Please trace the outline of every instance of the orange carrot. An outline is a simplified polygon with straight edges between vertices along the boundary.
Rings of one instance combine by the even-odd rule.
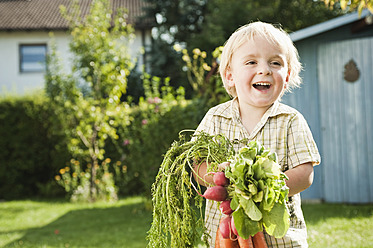
[[[251,235],[248,239],[244,239],[240,237],[238,237],[238,241],[239,245],[240,248],[254,248],[253,241],[252,243],[252,239]]]
[[[220,240],[221,236],[220,231],[220,227],[219,225],[216,235],[215,244],[215,248],[220,248]]]
[[[223,238],[222,234],[220,231],[220,225],[219,223],[219,227],[216,234],[215,247],[216,248],[240,248],[239,244],[238,243],[237,238],[233,233],[234,237],[233,236],[229,238]],[[223,217],[220,222],[221,223],[224,219]]]
[[[253,243],[255,248],[268,248],[263,232],[259,232],[253,236]]]
[[[240,248],[240,247],[237,240],[231,240],[230,238],[226,239],[221,238],[223,239],[221,239],[220,248]]]

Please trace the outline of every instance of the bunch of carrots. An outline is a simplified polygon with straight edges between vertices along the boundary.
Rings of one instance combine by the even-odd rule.
[[[267,248],[267,246],[263,232],[259,232],[252,236],[247,239],[240,237],[235,227],[234,220],[232,216],[233,211],[230,206],[230,202],[231,202],[228,198],[228,192],[226,188],[229,184],[229,179],[226,177],[224,172],[215,172],[213,177],[213,181],[216,186],[208,188],[202,196],[207,199],[216,201],[220,202],[220,210],[223,215],[220,221],[218,229],[216,236],[215,244],[215,248]]]

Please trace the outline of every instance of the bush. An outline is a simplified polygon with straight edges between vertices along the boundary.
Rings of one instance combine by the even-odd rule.
[[[153,183],[164,154],[174,140],[178,139],[179,132],[184,129],[195,129],[205,113],[206,109],[203,103],[198,100],[185,100],[183,88],[181,88],[175,93],[172,87],[168,86],[168,79],[164,82],[159,78],[153,77],[144,79],[145,98],[140,98],[138,105],[131,106],[131,121],[130,125],[123,129],[119,130],[121,143],[120,144],[119,154],[114,155],[115,158],[120,160],[126,172],[125,177],[121,181],[116,183],[119,187],[119,193],[123,195],[142,194],[149,197],[151,185]],[[111,151],[107,150],[108,154]]]
[[[156,112],[157,108],[151,104],[145,104],[145,106],[140,106],[133,111],[134,119],[131,125],[124,132],[123,136],[127,138],[123,141],[124,155],[124,159],[123,163],[127,169],[126,181],[128,185],[120,187],[120,193],[127,195],[133,193],[140,194],[145,194],[145,196],[150,196],[150,190],[164,155],[173,141],[177,139],[180,131],[186,129],[195,129],[202,118],[204,114],[203,109],[198,101],[185,101],[182,103],[176,104],[170,107],[167,111],[161,112]]]
[[[0,100],[0,138],[0,195],[2,199],[13,199],[39,196],[48,197],[65,195],[65,191],[55,182],[55,176],[59,175],[60,170],[69,166],[72,156],[67,149],[67,142],[62,131],[58,137],[56,132],[52,132],[52,120],[56,121],[60,117],[55,114],[50,104],[42,93],[37,96],[15,97]],[[153,78],[153,86],[148,85],[146,97],[140,99],[139,104],[131,106],[130,115],[131,124],[122,125],[118,128],[119,140],[108,139],[105,147],[106,157],[112,159],[114,179],[121,195],[127,195],[142,194],[150,197],[150,189],[164,154],[170,146],[172,142],[178,138],[178,133],[184,129],[195,129],[207,110],[205,104],[197,99],[193,100],[185,100],[182,89],[175,93],[171,87],[166,86],[160,87],[160,79]]]
[[[45,195],[49,196],[59,194],[62,192],[52,178],[64,162],[67,161],[68,155],[64,145],[63,137],[54,136],[50,134],[50,118],[53,118],[53,110],[49,108],[49,105],[43,97],[34,95],[34,96],[19,98],[8,98],[0,100],[0,162],[0,196],[4,199],[11,199],[41,195]]]

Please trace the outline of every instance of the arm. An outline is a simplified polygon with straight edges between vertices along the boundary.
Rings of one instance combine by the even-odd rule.
[[[285,172],[289,179],[285,182],[289,188],[289,196],[292,196],[307,189],[312,183],[313,181],[313,165],[310,161],[309,163],[305,163],[295,167]]]

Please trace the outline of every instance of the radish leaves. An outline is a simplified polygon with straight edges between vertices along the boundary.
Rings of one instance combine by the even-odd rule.
[[[266,229],[267,233],[278,238],[284,236],[289,227],[289,215],[286,206],[286,202],[288,194],[288,188],[285,183],[286,175],[281,171],[278,163],[276,154],[264,149],[258,142],[252,141],[245,147],[240,149],[239,153],[235,154],[229,166],[225,169],[225,174],[231,183],[228,189],[231,200],[231,208],[234,210],[233,215],[234,222],[239,235],[244,239],[254,235],[261,230],[263,225]]]

